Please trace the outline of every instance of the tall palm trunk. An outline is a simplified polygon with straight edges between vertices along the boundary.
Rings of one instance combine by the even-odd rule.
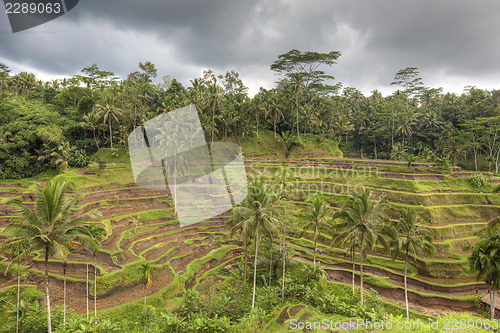
[[[98,141],[97,140],[95,134],[95,128],[93,131],[93,136],[97,149],[99,149]]]
[[[50,304],[49,285],[48,268],[49,248],[47,244],[45,247],[45,261],[44,265],[45,275],[45,284],[46,302],[47,322],[47,332],[50,333],[52,332],[51,327],[51,317]]]
[[[87,322],[89,318],[89,275],[88,260],[86,260],[86,306]]]
[[[269,272],[269,286],[271,286],[272,268],[273,255],[272,250],[272,243],[271,245],[271,250],[270,248],[271,253],[270,257]]]
[[[354,244],[351,248],[352,266],[352,290],[353,296],[355,293],[355,249]]]
[[[360,256],[360,303],[362,307],[363,305],[363,255],[364,251],[363,247],[361,247]]]
[[[276,127],[276,124],[277,118],[275,113],[274,118],[274,137],[275,141],[277,137]]]
[[[146,311],[146,299],[147,293],[146,295],[147,289],[147,282],[144,286],[144,311]],[[145,324],[144,331],[147,333],[148,331],[148,324],[145,320]]]
[[[255,299],[256,287],[257,267],[258,246],[259,239],[259,235],[258,228],[256,232],[255,243],[255,250],[254,267],[253,286],[252,304],[252,308],[256,307],[255,306]]]
[[[296,124],[297,134],[297,138],[299,138],[299,111],[298,98],[298,94],[297,92],[296,99]]]
[[[491,320],[493,321],[495,317],[495,296],[496,292],[495,288],[492,288],[492,291],[490,295],[491,304],[490,306],[491,316]]]
[[[65,260],[63,262],[63,325],[67,324],[66,323],[66,283],[66,268],[67,264]]]
[[[20,297],[20,262],[18,262],[17,277],[17,293],[16,318],[16,333],[20,332],[19,331],[19,315]]]
[[[404,283],[405,297],[406,315],[408,319],[409,317],[409,307],[408,302],[407,283],[407,270],[408,252],[408,245],[406,248],[405,260],[404,277]]]
[[[286,223],[284,223],[283,238],[283,246],[282,250],[283,250],[282,256],[283,260],[283,266],[282,285],[282,298],[284,298],[285,284],[285,275],[286,257],[286,242],[285,244],[286,238]]]
[[[96,319],[97,315],[97,295],[96,291],[97,279],[96,262],[96,253],[94,253],[94,316]]]
[[[244,264],[244,270],[243,283],[244,283],[243,287],[245,288],[246,283],[247,271],[247,266],[248,248],[248,242],[249,241],[245,240],[245,247]]]
[[[259,119],[258,112],[261,110],[257,109],[256,114],[256,127],[257,125],[256,129],[257,128],[256,136],[258,139],[259,129]]]
[[[316,268],[316,262],[317,242],[317,238],[318,226],[316,223],[315,227],[314,244],[314,252],[313,263],[313,267]]]
[[[111,122],[111,116],[109,116],[108,121],[109,125],[110,137],[111,148],[113,149],[112,133]]]

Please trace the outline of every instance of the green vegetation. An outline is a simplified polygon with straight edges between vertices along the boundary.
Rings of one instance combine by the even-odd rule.
[[[92,65],[62,85],[57,82],[41,84],[29,73],[10,75],[7,67],[0,66],[3,82],[0,94],[0,222],[2,254],[0,286],[0,322],[5,323],[0,332],[78,332],[283,332],[296,322],[326,319],[342,323],[357,318],[395,324],[412,318],[412,323],[427,324],[444,313],[440,307],[461,309],[438,320],[480,320],[499,316],[480,299],[490,290],[491,304],[499,286],[498,241],[500,197],[497,192],[500,144],[496,138],[500,129],[498,92],[471,88],[459,96],[424,87],[415,67],[398,71],[393,82],[404,90],[384,98],[377,90],[365,98],[357,89],[328,85],[329,76],[325,71],[341,54],[292,51],[279,56],[271,68],[283,77],[276,86],[251,97],[236,71],[220,77],[208,70],[188,88],[173,79],[166,85],[152,84],[157,72],[153,63],[145,62],[123,82],[113,79],[114,74]],[[135,184],[127,148],[128,133],[148,120],[187,104],[195,104],[208,141],[227,141],[241,145],[249,180],[249,195],[237,208],[200,224],[180,228],[170,191],[138,188]],[[181,157],[165,171],[178,180],[191,174]],[[157,132],[153,140],[173,141]]]

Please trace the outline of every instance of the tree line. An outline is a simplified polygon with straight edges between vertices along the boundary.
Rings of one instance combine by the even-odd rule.
[[[13,75],[7,66],[0,63],[0,178],[23,178],[47,170],[66,166],[78,166],[88,164],[88,157],[100,147],[126,147],[128,134],[137,126],[163,113],[191,104],[196,105],[207,138],[232,138],[239,141],[249,136],[258,136],[263,129],[273,131],[276,140],[292,135],[298,140],[306,133],[317,134],[336,141],[343,152],[378,159],[401,159],[437,162],[442,165],[459,165],[471,169],[498,172],[500,165],[500,92],[496,90],[489,91],[467,86],[462,94],[444,93],[441,88],[426,87],[416,67],[408,67],[397,72],[391,84],[399,88],[392,94],[385,97],[375,89],[368,97],[354,87],[343,87],[341,83],[335,83],[331,70],[341,55],[339,51],[324,53],[293,50],[279,56],[270,67],[277,75],[275,86],[270,89],[262,88],[252,97],[237,71],[230,71],[219,75],[207,69],[201,77],[192,79],[186,88],[174,78],[165,75],[157,84],[158,71],[152,62],[139,63],[138,70],[131,72],[126,79],[119,79],[113,72],[100,69],[95,63],[83,68],[81,74],[68,78],[46,82],[37,79],[33,73],[21,72]]]

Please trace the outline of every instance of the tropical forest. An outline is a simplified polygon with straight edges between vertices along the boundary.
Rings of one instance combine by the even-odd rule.
[[[417,67],[407,67],[395,72],[391,83],[396,92],[386,96],[374,89],[369,95],[335,80],[335,66],[342,52],[291,51],[278,55],[269,68],[275,75],[274,87],[251,94],[237,70],[218,73],[208,69],[185,84],[166,74],[149,61],[140,62],[125,78],[95,64],[83,64],[80,74],[45,82],[29,72],[15,72],[0,63],[0,332],[57,332],[295,332],[499,332],[500,308],[500,91],[467,86],[458,94],[427,86]],[[209,205],[210,197],[184,201],[166,186],[158,189],[140,185],[134,175],[129,135],[144,124],[188,105],[197,113],[208,148],[219,142],[240,146],[246,179],[245,196],[230,209],[197,223],[181,225],[179,208],[184,204]],[[193,168],[181,158],[162,171],[181,182],[189,178]],[[176,146],[169,132],[157,127],[148,133],[149,140]],[[201,186],[194,181],[181,183],[186,191],[197,191]],[[181,119],[176,125],[183,132]]]

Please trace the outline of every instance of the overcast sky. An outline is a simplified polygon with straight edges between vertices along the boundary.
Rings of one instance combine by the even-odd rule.
[[[344,85],[357,88],[367,95],[376,88],[386,95],[392,93],[396,88],[389,85],[397,71],[409,66],[418,67],[425,86],[437,88],[441,87],[446,91],[461,93],[467,84],[485,89],[500,89],[500,0],[413,0],[343,0],[248,0],[82,0],[75,8],[64,16],[35,28],[12,34],[5,11],[0,12],[0,62],[9,66],[13,72],[30,71],[45,80],[78,74],[82,68],[93,63],[124,78],[131,72],[136,70],[139,62],[151,61],[157,66],[159,76],[170,75],[188,87],[190,79],[200,77],[203,69],[212,69],[217,75],[233,69],[237,70],[252,94],[261,86],[270,89],[278,78],[269,68],[279,55],[293,49],[322,52],[342,51],[337,64],[326,70]]]

